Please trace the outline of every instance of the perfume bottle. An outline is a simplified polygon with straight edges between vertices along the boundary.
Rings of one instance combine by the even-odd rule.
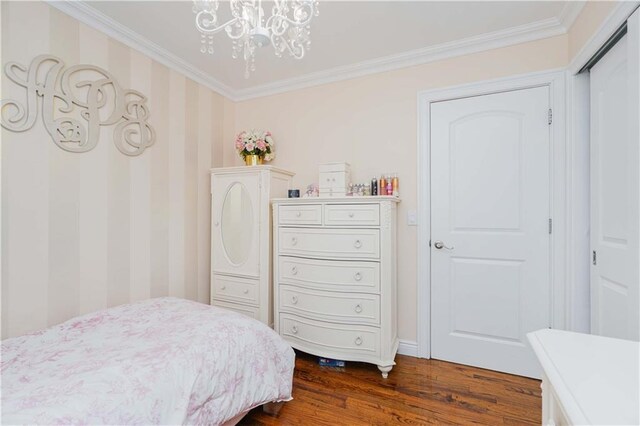
[[[379,190],[379,195],[387,195],[387,181],[385,176],[383,175],[382,175],[379,182],[379,187],[378,192]]]
[[[398,177],[396,173],[395,172],[392,176],[392,195],[395,197],[399,197],[399,181]]]

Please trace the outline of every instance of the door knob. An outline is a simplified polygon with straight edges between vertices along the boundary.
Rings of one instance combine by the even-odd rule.
[[[453,246],[451,247],[446,246],[443,241],[435,241],[434,243],[434,247],[437,249],[442,249],[453,250],[454,248]]]

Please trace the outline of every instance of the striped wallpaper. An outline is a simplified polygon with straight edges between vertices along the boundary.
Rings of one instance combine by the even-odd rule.
[[[138,90],[149,97],[150,121],[157,132],[156,143],[139,156],[131,158],[120,153],[112,143],[109,129],[104,128],[95,150],[80,154],[63,151],[52,142],[41,121],[41,111],[34,127],[24,133],[1,132],[2,271],[2,338],[18,335],[58,323],[74,316],[107,307],[156,296],[171,295],[206,302],[209,298],[210,215],[208,170],[222,164],[222,144],[225,102],[223,97],[41,2],[1,2],[2,45],[2,64],[12,60],[26,65],[38,54],[51,54],[61,57],[66,65],[91,64],[105,68],[115,75],[122,87]],[[24,99],[24,92],[2,76],[2,98]]]

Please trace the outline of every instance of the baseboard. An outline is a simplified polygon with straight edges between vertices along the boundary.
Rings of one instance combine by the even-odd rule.
[[[404,340],[400,340],[398,348],[398,354],[415,357],[418,357],[418,353],[417,342],[413,341]]]

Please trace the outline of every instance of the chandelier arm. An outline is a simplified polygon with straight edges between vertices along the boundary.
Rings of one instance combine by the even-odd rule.
[[[271,38],[272,43],[277,51],[277,46],[284,45],[291,56],[297,59],[304,57],[305,51],[304,45],[300,43],[296,40],[287,40],[285,37],[276,35],[277,34],[272,33]]]
[[[214,34],[219,32],[227,27],[239,22],[240,18],[238,17],[229,20],[225,23],[221,25],[217,26],[213,28],[209,28],[203,27],[199,21],[199,16],[201,12],[196,16],[196,25],[198,30],[203,33],[208,34]]]
[[[305,26],[309,24],[314,16],[315,10],[314,6],[310,4],[307,4],[302,6],[309,9],[308,17],[303,21],[297,21],[288,17],[287,15],[281,14],[277,14],[275,13],[270,16],[266,22],[266,27],[269,28],[273,27],[274,23],[274,20],[280,20],[285,21],[290,24],[296,26]]]

